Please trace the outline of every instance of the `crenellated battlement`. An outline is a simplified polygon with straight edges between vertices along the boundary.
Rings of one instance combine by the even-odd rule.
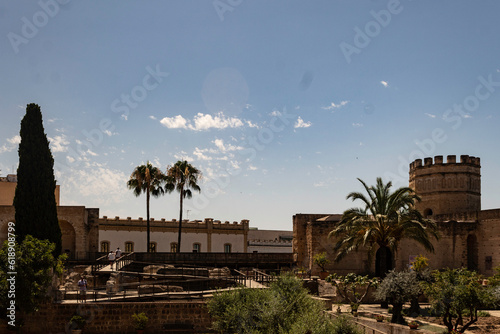
[[[481,210],[481,189],[480,158],[467,155],[460,155],[460,162],[457,162],[457,156],[448,154],[446,164],[442,156],[429,157],[422,159],[417,159],[410,164],[409,181],[409,186],[421,197],[421,201],[416,204],[416,208],[422,212],[424,216],[461,213],[466,212],[476,212]]]
[[[439,155],[434,157],[434,161],[432,157],[426,157],[422,163],[422,159],[417,159],[410,164],[410,173],[415,169],[428,167],[433,166],[453,165],[455,166],[460,164],[465,165],[471,166],[480,167],[480,158],[467,155],[461,155],[459,164],[457,161],[455,155],[448,155],[446,163],[443,162],[443,156]]]
[[[182,228],[193,229],[223,229],[248,230],[249,226],[249,220],[244,219],[239,222],[235,221],[231,222],[227,221],[215,220],[212,218],[206,218],[203,220],[182,220]],[[104,216],[98,220],[101,226],[117,227],[120,226],[134,226],[139,227],[146,226],[146,220],[142,217],[135,219],[128,217],[124,219],[117,216],[112,218]],[[150,227],[177,228],[179,224],[177,219],[166,220],[165,218],[156,221],[155,218],[150,218]]]

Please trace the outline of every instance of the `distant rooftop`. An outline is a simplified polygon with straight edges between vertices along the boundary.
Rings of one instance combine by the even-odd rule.
[[[17,175],[15,174],[9,174],[5,177],[0,177],[0,182],[17,182]]]

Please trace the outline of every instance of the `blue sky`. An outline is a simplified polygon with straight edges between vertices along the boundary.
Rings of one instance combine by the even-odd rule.
[[[51,144],[62,204],[101,208],[101,216],[145,217],[145,197],[135,198],[125,185],[134,167],[149,161],[162,169],[184,158],[203,171],[202,192],[187,203],[185,214],[191,219],[250,220],[252,227],[290,230],[293,213],[340,213],[354,204],[344,199],[349,192],[361,190],[357,177],[372,185],[378,175],[400,187],[408,184],[408,164],[416,158],[439,155],[464,154],[482,157],[482,209],[500,208],[498,195],[500,158],[497,147],[499,136],[500,74],[499,3],[495,1],[303,1],[259,1],[237,0],[185,1],[91,1],[45,0],[28,2],[4,1],[0,5],[0,162],[1,176],[17,169],[17,149],[20,121],[29,102],[41,105],[45,128]],[[178,217],[178,198],[173,194],[152,200],[152,217],[169,219]]]

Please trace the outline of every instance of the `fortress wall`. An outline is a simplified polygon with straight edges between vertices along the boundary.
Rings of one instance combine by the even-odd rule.
[[[477,223],[448,222],[450,223],[439,223],[439,229],[440,237],[439,241],[433,241],[435,252],[433,253],[426,251],[422,246],[411,240],[403,240],[401,243],[395,258],[395,266],[397,270],[402,270],[408,267],[410,260],[410,256],[414,256],[423,255],[429,259],[429,265],[431,269],[466,267],[468,266],[468,252],[467,239],[469,235],[476,235]]]
[[[446,164],[443,161],[443,156],[438,156],[431,158],[425,158],[423,164],[421,159],[416,160],[410,164],[410,174],[409,185],[418,195],[422,197],[422,201],[416,204],[416,208],[426,215],[450,214],[454,213],[480,211],[481,209],[481,190],[480,159],[475,157],[464,155],[460,156],[460,162],[456,162],[456,156],[448,155]]]

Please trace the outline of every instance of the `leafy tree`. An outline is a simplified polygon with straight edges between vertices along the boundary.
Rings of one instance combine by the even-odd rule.
[[[14,200],[17,242],[21,243],[28,234],[40,239],[55,243],[54,256],[61,254],[62,240],[62,235],[58,220],[55,196],[56,183],[53,169],[54,161],[44,129],[40,107],[33,103],[27,105],[26,114],[22,120],[20,132],[21,141],[19,147],[19,164],[17,172],[18,180]]]
[[[415,259],[411,265],[411,270],[416,273],[416,277],[421,287],[423,283],[428,283],[432,282],[432,278],[431,271],[428,267],[428,258],[422,255],[418,255]],[[419,298],[423,293],[423,289],[418,296],[414,296],[411,300],[411,305],[409,311],[411,315],[416,315],[420,314],[420,309]]]
[[[342,298],[349,301],[351,306],[352,311],[356,311],[363,300],[369,292],[370,287],[377,287],[379,283],[378,279],[374,278],[371,279],[367,276],[358,275],[354,273],[350,273],[344,276],[336,274],[329,275],[326,280],[336,287],[337,291]],[[360,291],[364,291],[365,291],[361,294]]]
[[[20,317],[16,317],[16,322],[21,319],[27,314],[37,311],[40,305],[51,298],[47,294],[52,281],[54,272],[58,274],[62,274],[63,266],[63,261],[66,257],[65,253],[57,258],[53,256],[55,245],[47,240],[39,240],[28,234],[20,245],[12,240],[4,242],[3,246],[0,250],[0,303],[3,310],[6,310],[9,305],[11,300],[15,300],[15,304],[16,310],[20,312]],[[13,277],[15,281],[15,296],[9,295],[10,289],[10,283],[7,279],[12,280]],[[15,268],[10,267],[9,259],[15,253]],[[16,272],[16,274],[9,274],[12,272]]]
[[[208,308],[213,320],[212,329],[226,333],[309,333],[313,334],[342,333],[334,330],[334,325],[323,312],[324,306],[319,302],[311,298],[302,286],[302,282],[291,275],[283,275],[267,289],[252,289],[244,288],[236,290],[216,293],[208,303]]]
[[[397,272],[393,270],[388,273],[375,292],[375,297],[380,300],[386,300],[393,305],[393,310],[391,322],[396,323],[404,324],[405,322],[402,315],[403,305],[414,297],[418,297],[421,293],[419,282],[417,278],[417,273],[413,271],[405,271]]]
[[[326,252],[322,252],[315,255],[313,259],[314,259],[314,261],[321,269],[324,273],[326,270],[326,266],[329,262]]]
[[[392,255],[397,249],[400,241],[405,238],[415,240],[428,251],[433,252],[434,248],[431,242],[431,237],[438,238],[436,224],[430,220],[424,219],[420,212],[414,208],[415,201],[421,201],[411,188],[407,187],[400,188],[391,193],[392,182],[384,184],[381,178],[377,178],[376,186],[367,186],[365,182],[359,179],[365,189],[368,196],[358,192],[352,192],[346,197],[352,201],[359,200],[365,205],[362,207],[349,209],[344,212],[341,220],[334,230],[330,232],[329,237],[335,238],[337,242],[334,247],[337,253],[334,261],[339,261],[353,251],[357,251],[361,247],[367,249],[370,261],[377,248],[376,275],[383,278],[386,272],[392,268]]]
[[[472,272],[462,268],[463,269],[448,269],[443,272],[435,271],[433,274],[434,282],[426,284],[424,290],[434,309],[442,314],[444,323],[450,331],[454,330],[462,333],[474,323],[478,320],[478,309],[482,307],[491,306],[494,302],[493,292],[491,288],[485,288],[479,283],[480,277],[476,272]],[[458,325],[463,324],[459,331]],[[452,322],[455,318],[455,323]]]
[[[165,176],[159,169],[155,167],[148,161],[145,165],[137,166],[132,173],[128,182],[127,185],[129,189],[133,190],[134,195],[138,197],[142,193],[146,193],[146,204],[147,212],[146,216],[147,226],[147,252],[150,252],[150,196],[157,197],[164,194],[164,191],[162,185],[165,180]]]
[[[183,204],[184,198],[192,198],[192,193],[191,189],[200,192],[202,191],[198,184],[198,181],[201,177],[201,172],[186,161],[178,161],[167,169],[167,173],[165,190],[170,193],[174,190],[178,190],[180,197],[180,207],[179,220],[178,237],[177,252],[180,252],[181,248],[182,219],[183,213]]]

